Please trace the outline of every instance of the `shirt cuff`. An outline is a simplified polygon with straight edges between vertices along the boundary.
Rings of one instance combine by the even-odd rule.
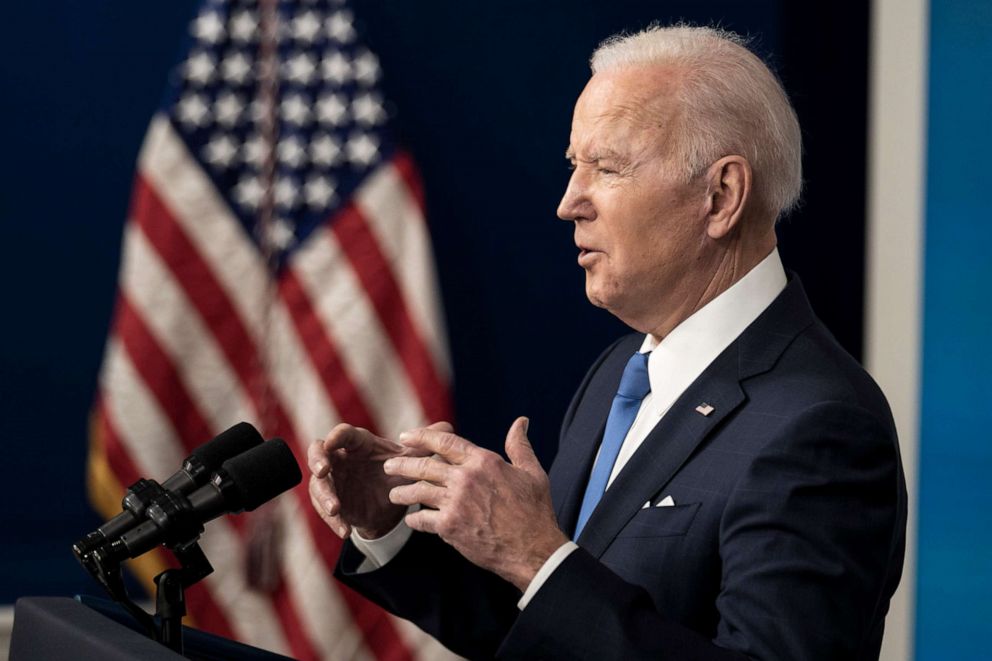
[[[523,595],[517,603],[518,610],[523,610],[534,596],[560,564],[575,550],[579,548],[574,542],[570,541],[560,546],[545,562],[531,581]]]
[[[352,531],[350,538],[357,550],[365,556],[365,560],[357,568],[356,573],[367,573],[382,567],[399,554],[403,547],[409,539],[413,531],[405,522],[405,517],[400,519],[396,526],[386,534],[381,537],[373,539],[364,539],[356,530]],[[407,510],[407,514],[417,511],[421,506],[412,504]]]

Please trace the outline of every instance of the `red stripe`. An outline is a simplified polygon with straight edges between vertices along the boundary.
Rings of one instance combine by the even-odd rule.
[[[140,478],[139,472],[135,467],[113,424],[108,410],[103,401],[98,399],[96,405],[98,425],[100,426],[100,435],[105,445],[105,451],[111,470],[125,484],[132,484]],[[197,627],[230,638],[234,635],[229,622],[203,582],[188,588],[186,594],[190,615],[195,619]],[[164,564],[175,565],[174,559],[159,548],[151,552],[163,556]]]
[[[288,267],[280,276],[279,289],[301,341],[305,348],[327,394],[339,412],[346,413],[349,423],[375,431],[377,426],[343,363],[341,358],[295,274]]]
[[[403,151],[399,151],[393,158],[392,163],[422,212],[426,209],[425,196],[423,186],[416,167],[410,155]]]
[[[366,221],[354,205],[350,204],[331,220],[330,225],[350,263],[372,302],[383,327],[387,332],[405,368],[427,418],[431,421],[451,420],[451,412],[447,387],[434,367],[429,350],[421,338],[387,260]]]
[[[96,406],[98,423],[100,430],[100,437],[103,441],[109,466],[122,484],[132,485],[141,477],[123,446],[117,433],[110,421],[108,411],[102,400],[98,399]]]
[[[151,186],[139,174],[136,184],[133,216],[183,287],[187,295],[216,337],[227,358],[257,410],[271,410],[272,422],[266,421],[265,431],[283,436],[291,447],[298,447],[288,416],[268,387],[255,346],[245,326],[208,265]],[[358,601],[345,598],[355,620],[381,619],[383,623],[376,627],[377,640],[365,639],[372,650],[405,650],[405,646],[386,614],[365,599]],[[300,502],[313,541],[328,565],[333,566],[340,547],[329,548],[321,541],[334,537],[313,509],[306,488],[302,485],[293,490]],[[315,658],[316,654],[306,636],[293,634],[301,631],[294,601],[287,599],[277,612],[291,642],[294,655],[300,658]],[[272,397],[272,406],[265,406],[267,397]]]

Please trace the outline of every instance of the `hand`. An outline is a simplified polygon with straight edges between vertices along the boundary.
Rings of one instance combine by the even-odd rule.
[[[390,459],[384,466],[386,473],[414,483],[394,487],[389,494],[390,502],[403,507],[418,503],[428,508],[406,515],[406,522],[413,529],[436,534],[476,565],[494,572],[524,591],[547,558],[568,539],[557,525],[551,501],[548,477],[541,467],[526,436],[528,419],[518,418],[507,433],[505,448],[511,463],[507,463],[497,454],[481,448],[450,432],[428,428],[400,434],[402,445],[426,455],[419,458],[399,457]]]
[[[420,452],[375,435],[365,429],[339,423],[323,440],[314,442],[308,450],[308,463],[311,473],[309,488],[312,505],[327,525],[342,538],[348,537],[354,527],[362,537],[371,539],[382,536],[391,530],[402,518],[407,508],[390,502],[388,495],[391,488],[410,482],[404,478],[385,475],[382,466],[384,461],[395,456],[419,456]],[[428,427],[441,431],[451,431],[451,424],[441,422]]]

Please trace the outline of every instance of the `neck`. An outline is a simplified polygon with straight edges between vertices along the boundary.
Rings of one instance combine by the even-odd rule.
[[[774,231],[760,241],[747,241],[738,235],[713,255],[710,267],[696,277],[687,279],[688,287],[682,304],[663,319],[657,320],[647,331],[659,342],[681,323],[735,284],[770,254],[776,245]]]

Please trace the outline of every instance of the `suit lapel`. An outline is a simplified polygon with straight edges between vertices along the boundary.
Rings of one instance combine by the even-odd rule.
[[[689,387],[660,421],[633,455],[603,496],[577,542],[598,558],[618,533],[649,499],[658,494],[713,429],[742,403],[745,397],[739,384],[736,351],[722,353],[700,378]],[[711,415],[703,415],[694,409],[703,402],[713,407]]]

